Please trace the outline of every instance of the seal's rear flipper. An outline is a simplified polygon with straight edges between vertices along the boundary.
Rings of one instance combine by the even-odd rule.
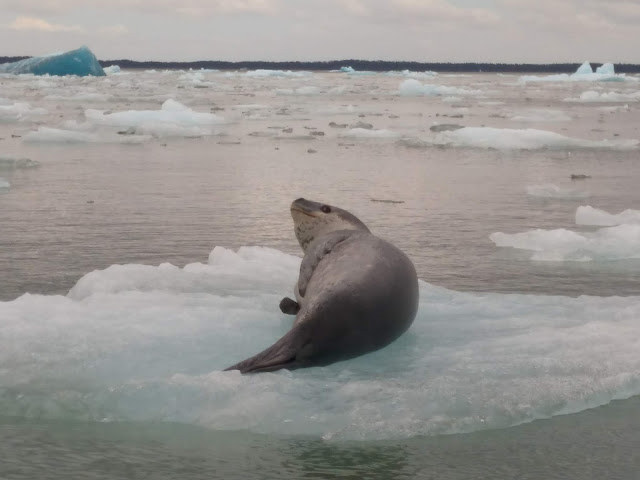
[[[301,363],[298,358],[301,348],[306,344],[303,340],[300,328],[294,327],[277,342],[263,351],[254,356],[225,369],[225,371],[234,370],[239,370],[242,374],[274,371],[285,368],[288,369],[295,369],[300,367]]]

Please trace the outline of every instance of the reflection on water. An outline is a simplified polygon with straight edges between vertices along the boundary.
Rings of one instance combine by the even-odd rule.
[[[502,430],[476,432],[471,434],[413,438],[408,440],[389,442],[326,442],[319,439],[300,437],[287,438],[235,432],[215,432],[178,424],[29,423],[9,418],[0,419],[0,477],[9,479],[58,478],[135,479],[152,478],[156,480],[179,478],[202,479],[399,479],[429,478],[450,479],[486,478],[499,479],[567,479],[635,479],[640,461],[640,441],[638,437],[640,396],[604,407]]]

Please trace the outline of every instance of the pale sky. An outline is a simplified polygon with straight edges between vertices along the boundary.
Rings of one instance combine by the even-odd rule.
[[[432,62],[583,62],[640,63],[640,0],[0,0],[0,55],[36,55],[72,49],[86,44],[101,60],[122,59],[173,61],[206,60],[322,60],[351,58]]]

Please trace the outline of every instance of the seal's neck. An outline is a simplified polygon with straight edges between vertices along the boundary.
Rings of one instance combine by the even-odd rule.
[[[323,216],[319,217],[308,217],[304,221],[296,222],[294,228],[296,237],[302,249],[305,253],[309,244],[315,239],[321,236],[337,231],[349,230],[358,231],[369,231],[363,223],[359,225],[338,217]]]

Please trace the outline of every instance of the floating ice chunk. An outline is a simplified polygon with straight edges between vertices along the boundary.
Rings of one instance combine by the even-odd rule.
[[[22,138],[27,143],[68,144],[105,143],[139,144],[152,138],[146,135],[120,135],[113,133],[99,133],[83,131],[69,130],[46,127],[40,127],[38,130],[30,132]]]
[[[41,108],[37,108],[31,107],[29,103],[18,102],[8,105],[0,105],[0,123],[9,123],[29,121],[36,117],[47,114],[48,110]]]
[[[589,62],[585,62],[572,75],[560,74],[544,76],[522,76],[518,79],[520,83],[537,82],[564,82],[569,81],[573,82],[594,81],[616,82],[633,81],[638,81],[633,77],[628,77],[624,74],[615,74],[614,64],[608,63],[598,67],[594,73]]]
[[[640,297],[568,297],[460,293],[420,282],[421,305],[412,328],[394,344],[370,355],[326,367],[246,376],[219,370],[268,346],[291,327],[291,319],[281,314],[277,306],[281,297],[291,293],[301,259],[256,246],[235,252],[216,247],[208,264],[193,264],[183,269],[167,264],[156,267],[137,265],[114,266],[85,275],[67,296],[26,295],[0,305],[0,378],[3,414],[45,418],[183,422],[218,430],[247,430],[260,433],[314,435],[329,439],[369,440],[402,438],[506,427],[555,415],[576,412],[640,393],[640,358],[637,353],[640,330]]]
[[[596,73],[607,75],[615,75],[615,68],[613,64],[611,63],[606,63],[596,69]]]
[[[400,135],[395,132],[384,129],[377,130],[373,129],[361,128],[353,128],[348,130],[341,135],[342,137],[351,138],[377,139],[396,138]]]
[[[561,188],[553,184],[542,184],[540,185],[532,185],[526,187],[527,194],[534,197],[558,199],[573,199],[584,198],[588,196],[587,193],[574,190]]]
[[[10,186],[10,183],[5,179],[1,177],[0,178],[0,193],[3,193],[9,190]]]
[[[40,166],[40,163],[27,158],[9,157],[11,156],[0,155],[0,170],[9,170],[30,168],[34,168]]]
[[[626,105],[608,106],[597,107],[597,110],[607,113],[628,112],[630,109],[628,104],[624,104]]]
[[[612,226],[627,224],[640,224],[640,211],[636,210],[628,209],[618,214],[611,214],[603,210],[597,209],[590,206],[581,206],[577,209],[575,217],[576,224],[581,225]]]
[[[399,94],[405,96],[420,96],[467,95],[479,95],[483,93],[479,90],[474,90],[458,87],[446,86],[442,85],[424,84],[415,79],[406,79],[400,85],[399,90]]]
[[[49,75],[62,76],[67,75],[88,76],[86,75],[101,76],[105,76],[105,73],[99,63],[94,54],[85,46],[75,50],[62,53],[57,53],[39,57],[30,58],[16,62],[0,65],[0,73],[20,74]]]
[[[566,98],[565,101],[590,103],[588,102],[631,102],[640,101],[640,91],[630,93],[608,92],[599,92],[590,90],[582,93],[578,99],[572,98]]]
[[[130,128],[135,129],[135,133],[140,133],[158,136],[197,136],[210,135],[214,132],[206,127],[223,123],[224,119],[214,114],[197,112],[174,100],[170,99],[164,102],[160,110],[132,110],[107,114],[101,111],[89,109],[84,112],[88,121],[94,125],[111,126],[125,129]]]
[[[593,233],[578,233],[564,229],[548,230],[537,229],[515,234],[507,234],[499,232],[491,234],[490,239],[499,247],[510,247],[518,249],[530,250],[536,252],[532,257],[532,260],[546,261],[582,261],[605,260],[632,259],[640,258],[640,224],[623,224],[616,226],[603,228]]]
[[[593,70],[589,62],[585,62],[576,70],[575,75],[578,75],[593,74]]]
[[[249,71],[244,74],[247,77],[261,78],[274,77],[291,77],[295,78],[312,76],[312,72],[304,71],[288,71],[278,70],[258,69],[253,71]]]
[[[444,145],[481,148],[512,149],[563,149],[567,148],[586,149],[612,149],[627,150],[637,148],[640,143],[638,140],[607,140],[597,141],[578,139],[564,136],[554,132],[534,129],[504,129],[488,127],[466,127],[458,130],[442,132],[438,134],[432,143],[438,145]]]
[[[559,110],[545,109],[531,109],[510,117],[511,121],[526,122],[561,122],[570,121],[571,117],[564,112]]]
[[[386,76],[391,76],[395,77],[398,76],[417,79],[420,78],[428,78],[433,77],[438,75],[437,72],[429,71],[420,72],[416,72],[408,70],[403,70],[401,71],[391,71],[383,73]]]
[[[369,76],[377,74],[375,73],[377,72],[369,71],[360,71],[356,70],[350,66],[344,66],[337,70],[332,70],[332,72],[340,72],[345,73],[352,76]]]
[[[121,73],[121,69],[118,65],[114,65],[112,66],[111,66],[103,68],[104,73],[107,75],[113,75],[123,73],[122,71]]]
[[[186,265],[183,269],[167,263],[162,264],[158,267],[134,264],[126,265],[113,265],[104,270],[96,270],[83,276],[68,293],[68,297],[78,301],[94,295],[116,294],[126,292],[145,292],[162,291],[170,293],[207,293],[216,292],[224,295],[247,296],[253,289],[265,294],[270,293],[274,294],[283,289],[288,289],[295,281],[301,258],[263,247],[242,247],[236,252],[220,247],[215,247],[210,253],[207,264],[195,263]]]

